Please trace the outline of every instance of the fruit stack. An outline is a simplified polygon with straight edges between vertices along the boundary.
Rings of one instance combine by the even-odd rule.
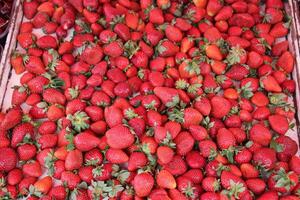
[[[4,37],[6,34],[8,30],[7,28],[9,23],[12,9],[13,5],[13,0],[0,0],[0,39]]]
[[[291,19],[283,9],[284,5],[281,0],[265,0],[263,6],[259,0],[53,0],[24,0],[23,4],[24,20],[21,24],[17,39],[20,49],[11,55],[10,63],[15,73],[20,75],[20,84],[14,87],[10,109],[0,115],[0,199],[83,200],[140,200],[144,199],[159,200],[255,200],[299,200],[300,190],[299,178],[300,172],[300,159],[297,154],[298,144],[286,134],[294,127],[295,111],[291,102],[296,86],[290,75],[294,67],[294,58],[288,47],[288,41],[283,38],[288,35]]]

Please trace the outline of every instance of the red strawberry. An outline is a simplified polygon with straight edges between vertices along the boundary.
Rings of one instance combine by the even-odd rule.
[[[28,93],[27,95],[27,93],[26,89],[23,87],[14,87],[14,90],[12,95],[12,99],[11,101],[12,105],[20,105],[24,102],[26,101]]]
[[[273,92],[281,92],[282,90],[280,86],[274,77],[270,75],[266,76],[260,78],[260,82],[262,86],[266,91]]]
[[[268,169],[272,169],[274,166],[277,159],[276,158],[276,153],[273,149],[267,148],[261,148],[254,152],[253,159],[253,161],[257,164],[261,165],[267,168]]]
[[[128,162],[129,159],[127,155],[123,150],[119,149],[115,149],[109,148],[106,152],[106,154],[105,155],[108,161],[114,164],[119,164]]]
[[[65,166],[66,170],[70,170],[79,169],[81,166],[83,162],[83,159],[82,152],[76,149],[75,150],[69,151],[66,158],[65,162]]]
[[[22,116],[22,110],[18,107],[14,107],[16,108],[13,108],[9,110],[8,111],[5,116],[1,123],[1,128],[5,130],[7,130],[14,127],[15,126],[19,123],[21,122]]]
[[[23,174],[26,176],[40,177],[42,174],[42,169],[40,164],[38,163],[40,162],[34,161],[30,161],[28,162],[22,166]]]
[[[33,46],[34,45],[36,40],[36,36],[32,33],[20,33],[17,38],[18,42],[21,46],[22,48],[26,49]]]
[[[231,6],[225,6],[223,7],[222,7],[214,18],[216,21],[227,20],[232,16],[233,12],[233,10]]]
[[[230,102],[224,98],[220,96],[214,96],[211,100],[212,111],[211,111],[213,116],[217,118],[221,118],[227,115],[229,112],[231,108]]]
[[[158,54],[159,52],[159,56],[165,57],[174,56],[178,51],[179,53],[179,47],[172,42],[168,40],[163,40],[165,41],[162,41],[158,44],[157,49]]]
[[[142,174],[138,174],[134,177],[133,184],[136,195],[140,197],[144,197],[149,195],[154,185],[154,180],[152,176],[148,173],[140,173]]]
[[[218,130],[217,137],[217,142],[220,149],[228,149],[230,147],[234,147],[236,144],[236,140],[234,136],[228,129],[222,128]]]
[[[101,60],[103,56],[102,49],[97,45],[93,46],[92,46],[85,48],[81,56],[81,59],[87,63],[91,65],[93,65],[98,64]]]
[[[299,160],[300,160],[299,156],[295,156],[297,155],[293,156],[292,156],[289,162],[289,165],[290,169],[299,175],[300,174],[299,171],[300,173]]]
[[[188,132],[182,132],[177,135],[178,136],[174,139],[175,145],[176,143],[176,148],[177,154],[181,155],[185,155],[187,153],[191,151],[194,145],[194,140],[190,133]]]
[[[123,51],[122,45],[121,43],[117,41],[114,41],[110,43],[103,47],[103,53],[106,55],[113,57],[117,57],[121,55],[122,55]]]
[[[171,161],[165,165],[164,164],[164,169],[165,169],[175,176],[180,175],[186,172],[187,168],[186,164],[182,158],[178,155],[175,155]]]
[[[287,136],[282,135],[277,138],[276,138],[274,143],[275,147],[274,147],[277,152],[278,152],[277,156],[279,160],[288,162],[287,161],[293,156],[297,154],[298,148],[297,144],[294,140]]]
[[[160,171],[159,171],[156,177],[156,181],[158,185],[159,186],[163,188],[171,189],[175,189],[176,187],[176,181],[172,174],[166,170],[162,170]]]
[[[34,186],[36,190],[43,193],[43,194],[47,194],[50,189],[51,189],[52,185],[52,178],[49,176],[45,176],[47,177],[42,177],[44,178],[40,179],[36,182],[35,182]]]
[[[287,117],[285,117],[281,115],[275,114],[277,115],[270,115],[268,118],[271,128],[278,133],[283,135],[287,132],[289,128],[289,124],[286,118]]]
[[[35,74],[40,75],[46,72],[45,67],[42,61],[39,57],[33,56],[26,56],[22,59],[24,60],[26,70],[30,72]]]
[[[223,6],[223,3],[221,1],[217,0],[209,0],[207,4],[206,11],[207,9],[207,14],[210,16],[214,16],[220,11]]]
[[[250,133],[250,139],[255,142],[264,146],[268,146],[271,140],[272,136],[271,132],[264,126],[260,124],[256,124],[251,128]]]
[[[122,149],[126,148],[132,145],[134,141],[134,137],[130,131],[127,127],[120,125],[118,125],[114,127],[106,132],[106,136],[108,145],[113,148]]]
[[[262,180],[258,178],[254,178],[256,179],[250,179],[246,180],[246,184],[247,186],[253,193],[258,194],[262,193],[265,190],[266,186],[265,182]]]
[[[172,107],[179,103],[180,98],[179,100],[178,91],[176,89],[164,87],[155,87],[154,90],[154,94],[160,98],[160,99],[166,106],[171,107]]]
[[[293,71],[294,59],[293,55],[288,51],[287,51],[283,53],[279,58],[276,64],[277,66],[278,67],[284,70],[285,72],[290,73]]]
[[[15,127],[14,128],[12,134],[11,142],[11,146],[15,148],[18,144],[22,143],[25,139],[33,139],[34,133],[34,128],[32,124],[28,123],[22,123]]]
[[[164,19],[162,10],[158,8],[154,8],[150,10],[149,15],[149,21],[154,24],[162,24],[164,23]]]
[[[9,148],[0,148],[0,171],[9,172],[11,170],[16,167],[17,161],[17,155],[15,151],[13,149]]]
[[[66,183],[66,184],[69,189],[73,189],[77,187],[77,186],[80,182],[81,181],[79,176],[70,171],[63,171],[61,177],[61,181]]]
[[[213,45],[210,45],[206,46],[205,50],[207,57],[208,57],[215,60],[220,61],[222,60],[222,54],[220,50],[217,45],[211,44]]]
[[[40,4],[36,1],[33,1],[29,0],[31,1],[27,0],[29,1],[24,1],[23,5],[23,9],[24,15],[27,19],[32,19],[35,15],[37,11],[37,9],[39,5]]]
[[[256,167],[249,163],[244,163],[240,165],[240,169],[243,177],[247,178],[247,179],[252,178],[256,178],[259,176],[259,172],[258,169],[254,168]]]
[[[8,173],[7,178],[7,183],[11,185],[16,185],[21,181],[23,177],[22,170],[21,170],[17,168],[16,168],[12,170]]]
[[[98,138],[91,133],[87,131],[77,134],[74,138],[74,143],[76,148],[81,151],[89,151],[94,148],[97,147],[100,141],[99,142],[99,138]]]
[[[25,71],[25,67],[23,62],[23,58],[22,55],[16,52],[15,53],[14,52],[10,58],[10,61],[11,65],[15,71],[16,74],[20,74]]]
[[[141,152],[134,152],[130,155],[128,163],[128,169],[129,171],[133,171],[139,168],[142,168],[146,165],[148,160],[145,154]]]
[[[159,160],[162,164],[166,164],[170,162],[172,159],[175,153],[174,152],[170,147],[166,146],[159,146],[156,153]]]
[[[18,146],[17,150],[18,154],[20,160],[25,161],[32,159],[36,154],[37,150],[38,149],[34,146],[36,145],[30,144],[24,144],[19,146]]]
[[[49,49],[51,48],[56,49],[57,47],[57,43],[56,39],[52,36],[48,35],[44,36],[43,36],[39,38],[38,38],[36,43],[39,48],[45,49]]]
[[[270,177],[268,180],[268,186],[272,189],[278,192],[284,193],[292,191],[295,186],[296,186],[298,182],[298,178],[297,174],[292,171],[288,172],[285,172],[285,170],[281,168],[281,169],[276,172],[272,175]]]

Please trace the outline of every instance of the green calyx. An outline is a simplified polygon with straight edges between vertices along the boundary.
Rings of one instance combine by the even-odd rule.
[[[75,131],[80,132],[84,130],[89,128],[89,126],[88,122],[89,118],[87,114],[85,112],[81,111],[77,111],[76,113],[72,115],[70,113],[66,118],[70,120],[73,127]]]
[[[288,191],[292,188],[290,187],[295,185],[295,182],[292,181],[289,176],[292,172],[286,173],[284,169],[282,168],[281,167],[273,178],[276,182],[275,187],[278,188],[284,188]]]

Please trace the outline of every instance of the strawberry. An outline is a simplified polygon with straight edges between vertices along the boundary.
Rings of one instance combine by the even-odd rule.
[[[86,131],[87,132],[82,132],[78,134],[74,137],[74,143],[76,148],[81,151],[89,151],[99,145],[99,139],[91,133]]]
[[[179,47],[174,44],[174,43],[169,40],[162,40],[164,41],[160,41],[157,47],[157,51],[159,55],[159,56],[164,57],[174,56],[178,51],[179,53]]]
[[[28,93],[27,95],[27,93],[26,89],[23,87],[15,87],[12,95],[12,99],[11,101],[12,105],[21,105],[22,103],[26,101]]]
[[[122,149],[126,148],[132,145],[134,141],[134,137],[130,131],[127,127],[120,125],[118,125],[107,131],[105,135],[106,135],[108,145],[113,148]]]
[[[271,34],[269,35],[275,38],[283,37],[287,35],[288,33],[288,27],[287,27],[288,25],[282,22],[278,22],[280,23],[275,24],[272,28],[269,34]]]
[[[47,102],[53,104],[59,104],[64,105],[66,100],[64,95],[56,89],[52,88],[47,88],[49,89],[44,90],[43,95],[43,99]]]
[[[257,164],[261,165],[269,169],[273,168],[275,163],[277,159],[276,158],[276,153],[273,149],[267,148],[261,148],[254,152],[253,159],[253,161]]]
[[[219,96],[215,96],[211,99],[211,103],[212,111],[211,111],[213,116],[217,118],[221,118],[227,115],[229,112],[231,108],[230,102],[224,98]]]
[[[129,159],[127,154],[122,150],[121,149],[117,149],[109,148],[106,153],[105,155],[108,161],[109,161],[114,164],[119,164],[128,162]]]
[[[298,163],[299,159],[299,156],[295,156],[297,155],[293,156],[292,156],[290,160],[289,165],[290,169],[299,175],[299,171],[300,173],[299,168],[300,170],[299,165],[299,161]]]
[[[47,14],[42,12],[38,12],[34,17],[32,20],[32,24],[34,25],[34,28],[42,28],[45,24],[46,23],[49,21],[49,16]]]
[[[144,173],[146,172],[139,174],[138,174],[134,177],[133,181],[133,185],[136,195],[140,197],[144,197],[150,194],[151,191],[154,185],[154,180],[152,176],[148,173]]]
[[[56,39],[52,36],[48,35],[44,36],[43,36],[37,39],[36,43],[39,48],[45,49],[49,49],[51,48],[56,49],[57,47],[57,43]]]
[[[63,173],[62,171],[61,177],[61,181],[66,183],[66,184],[69,189],[73,189],[77,187],[77,186],[80,182],[81,181],[79,176],[70,171],[64,171]]]
[[[53,186],[49,192],[49,196],[52,198],[59,199],[65,199],[67,196],[67,194],[65,190],[66,190],[64,186],[60,185],[56,186]]]
[[[128,169],[129,171],[133,171],[139,168],[143,168],[147,163],[147,158],[145,154],[141,152],[134,152],[130,155],[128,163]]]
[[[258,169],[256,169],[254,165],[247,163],[243,163],[242,165],[241,163],[240,169],[243,177],[248,178],[246,179],[253,178],[257,178],[259,176],[259,172]]]
[[[11,146],[15,148],[18,145],[24,141],[29,139],[33,139],[34,133],[34,128],[32,124],[28,123],[22,123],[15,127],[14,128],[12,132],[11,145]]]
[[[277,115],[270,115],[268,118],[271,128],[278,133],[283,135],[287,132],[289,128],[289,124],[286,118],[287,117],[285,117],[281,115],[275,114]]]
[[[40,177],[42,174],[42,169],[40,164],[38,163],[40,162],[34,161],[30,162],[30,161],[28,162],[22,166],[23,174],[26,176]]]
[[[76,149],[75,150],[69,151],[66,157],[65,164],[65,166],[66,170],[70,170],[79,169],[81,166],[83,162],[83,157],[82,152]]]
[[[38,1],[34,1],[28,0],[29,1],[24,1],[23,5],[23,9],[24,15],[27,19],[32,19],[35,15],[37,13],[37,9],[39,5]]]
[[[93,65],[98,64],[101,60],[103,56],[102,49],[97,45],[93,46],[92,46],[85,48],[81,56],[81,59],[87,63]]]
[[[194,140],[192,136],[187,132],[182,132],[177,135],[177,136],[174,140],[174,141],[176,145],[176,150],[177,154],[182,155],[184,155],[192,150],[194,144]]]
[[[222,7],[219,11],[214,17],[215,21],[227,20],[232,16],[233,12],[233,10],[231,6],[226,6]]]
[[[220,50],[217,46],[212,44],[213,45],[208,45],[205,49],[206,54],[209,58],[219,61],[223,60],[222,59],[222,55]]]
[[[261,193],[265,190],[266,186],[265,182],[263,180],[256,178],[254,179],[250,179],[246,180],[246,184],[249,189],[250,190],[256,194],[260,194]]]
[[[25,66],[26,70],[30,72],[35,74],[40,75],[46,72],[45,67],[42,61],[39,57],[33,56],[25,56],[23,59]]]
[[[268,75],[268,76],[261,77],[260,79],[260,83],[265,90],[271,92],[281,92],[282,90],[280,86],[276,80],[272,75]]]
[[[11,185],[16,185],[21,181],[23,177],[22,170],[16,168],[12,170],[8,173],[7,178],[7,183]]]
[[[166,164],[170,162],[172,159],[175,153],[174,152],[170,147],[166,146],[159,146],[156,153],[159,160],[162,164]]]
[[[11,57],[10,60],[11,65],[15,71],[16,74],[20,74],[25,71],[25,67],[23,62],[23,58],[22,55],[16,52],[14,52]]]
[[[265,15],[263,20],[271,24],[275,24],[282,21],[283,19],[283,14],[281,10],[273,8],[267,8],[265,14]]]
[[[22,111],[19,107],[15,107],[9,110],[8,110],[4,118],[1,122],[1,128],[5,130],[12,128],[21,122],[22,116]]]
[[[164,23],[164,19],[162,10],[159,8],[154,8],[150,10],[149,15],[149,21],[154,24],[162,24]]]
[[[11,148],[6,147],[4,148],[0,148],[1,155],[0,158],[0,171],[8,172],[14,168],[16,167],[17,161],[17,155],[15,151]]]
[[[52,185],[52,178],[49,176],[47,176],[41,179],[36,182],[35,182],[34,186],[36,190],[43,193],[43,194],[47,194],[50,189],[51,189]]]
[[[122,55],[123,51],[121,42],[115,41],[103,47],[103,53],[106,55],[108,55],[112,57],[117,57],[121,55]]]
[[[229,149],[227,148],[232,147],[236,145],[236,140],[233,134],[228,130],[224,128],[222,128],[218,130],[217,137],[217,142],[220,149]]]
[[[174,26],[172,26],[168,25],[165,31],[166,33],[167,38],[171,41],[174,42],[178,42],[182,40],[182,36],[183,37],[181,32],[180,29]]]
[[[283,53],[279,58],[276,64],[278,66],[276,67],[282,68],[285,72],[290,73],[292,72],[294,63],[294,59],[292,54],[288,51],[287,51]]]
[[[177,104],[179,103],[179,98],[177,90],[172,88],[162,87],[155,87],[154,90],[154,94],[160,98],[160,99],[165,105],[169,107],[173,107]]]
[[[166,170],[162,170],[160,171],[159,171],[156,177],[156,181],[158,185],[159,186],[163,188],[171,189],[175,189],[176,187],[176,181],[172,174]]]
[[[218,0],[208,0],[207,6],[206,8],[208,16],[212,16],[211,17],[216,15],[221,9],[223,6],[223,2]]]
[[[168,171],[173,175],[175,176],[180,175],[186,172],[187,168],[186,164],[182,158],[178,155],[175,155],[171,161],[165,165],[164,164],[164,169]]]
[[[276,191],[284,193],[294,190],[292,189],[297,185],[298,181],[298,177],[297,174],[292,171],[288,172],[285,172],[282,168],[276,172],[272,175],[270,177],[268,180],[268,186]]]
[[[35,146],[32,144],[23,144],[19,146],[18,146],[17,150],[18,154],[20,160],[25,161],[32,159],[36,154],[37,150]]]
[[[17,38],[19,44],[20,44],[22,48],[26,49],[33,46],[34,45],[36,40],[36,36],[34,34],[30,33],[20,33]]]
[[[272,138],[272,135],[270,131],[264,126],[260,124],[256,124],[251,128],[250,133],[250,139],[254,142],[255,142],[264,146],[268,146],[269,145]]]
[[[282,135],[277,138],[276,138],[274,143],[275,149],[278,153],[277,156],[279,160],[283,161],[287,161],[293,156],[297,153],[298,149],[297,143],[289,137],[287,136]]]

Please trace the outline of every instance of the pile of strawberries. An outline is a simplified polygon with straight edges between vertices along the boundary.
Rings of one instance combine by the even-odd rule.
[[[112,0],[24,0],[23,9],[26,20],[21,25],[17,40],[23,50],[13,53],[10,62],[16,73],[21,75],[20,86],[13,87],[12,107],[0,116],[0,199],[59,200],[105,200],[110,199],[131,200],[187,200],[191,199],[210,200],[299,200],[300,190],[300,159],[297,155],[298,147],[296,142],[285,134],[293,127],[295,111],[289,101],[295,90],[295,82],[289,78],[294,66],[294,57],[288,49],[288,40],[282,40],[288,33],[291,20],[284,10],[282,0],[266,0],[262,6],[260,0]]]
[[[4,33],[7,28],[8,22],[9,24],[10,16],[13,4],[13,0],[0,0],[0,37]],[[1,56],[1,51],[0,54]]]

